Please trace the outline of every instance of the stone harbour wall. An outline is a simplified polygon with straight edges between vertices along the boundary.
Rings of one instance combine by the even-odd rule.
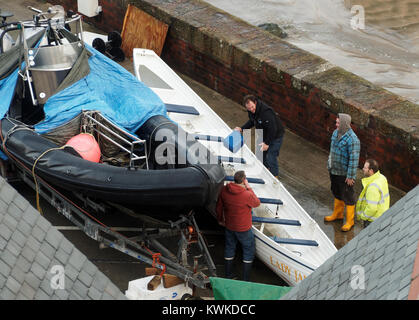
[[[230,15],[225,12],[199,0],[100,0],[103,11],[99,17],[84,19],[106,32],[116,30],[121,31],[127,5],[132,4],[170,26],[161,57],[173,68],[222,94],[240,104],[245,94],[254,94],[275,108],[286,125],[291,131],[326,150],[329,149],[331,135],[335,127],[335,119],[340,112],[352,115],[353,128],[361,142],[360,168],[365,160],[371,157],[377,159],[381,166],[381,171],[388,179],[391,184],[405,191],[409,191],[419,183],[419,105],[414,104],[316,56],[298,48],[271,34]],[[62,5],[67,9],[77,10],[77,0],[53,0],[52,3]]]

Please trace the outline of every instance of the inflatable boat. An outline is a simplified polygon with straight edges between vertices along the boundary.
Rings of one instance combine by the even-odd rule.
[[[49,12],[39,13],[30,21],[4,24],[1,36],[0,71],[1,161],[8,161],[32,174],[34,179],[40,178],[58,188],[83,195],[97,201],[111,202],[133,207],[206,208],[212,212],[225,177],[225,173],[220,161],[195,139],[190,139],[182,128],[168,117],[166,105],[151,89],[119,65],[83,41],[80,16],[76,14],[66,18],[60,8],[54,7]],[[73,33],[68,30],[70,23],[80,29]]]

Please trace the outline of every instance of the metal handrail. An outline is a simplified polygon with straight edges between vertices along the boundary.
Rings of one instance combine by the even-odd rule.
[[[145,159],[146,167],[149,170],[147,147],[146,141],[142,140],[113,123],[102,115],[97,111],[89,111],[83,112],[83,116],[92,122],[91,128],[104,138],[130,155],[129,167],[134,168],[134,161],[138,160]],[[80,30],[81,43],[83,46],[83,33],[81,16],[77,14],[73,15],[70,19],[52,18],[45,18],[45,14],[53,14],[59,11],[48,10],[46,13],[32,7],[27,7],[38,14],[34,16],[33,21],[26,21],[17,23],[17,27],[19,27],[21,32],[21,40],[23,44],[25,66],[25,70],[20,70],[19,74],[28,82],[30,94],[34,105],[39,105],[33,89],[29,57],[29,50],[27,42],[24,36],[25,27],[40,27],[50,28],[54,26],[57,27],[61,24],[78,21]],[[95,119],[92,115],[100,115],[102,120],[112,127],[118,130],[132,140],[131,142],[114,131],[105,126],[99,121]],[[144,144],[144,156],[140,156],[134,153],[134,146],[140,143]],[[127,148],[114,140],[108,135],[96,128],[98,126],[131,147]],[[59,46],[62,45],[61,42],[56,44]],[[44,16],[44,20],[40,18]]]
[[[80,31],[80,42],[81,46],[84,46],[83,35],[82,20],[81,16],[77,14],[73,15],[70,19],[54,18],[55,17],[49,18],[40,19],[41,15],[43,18],[45,14],[53,14],[59,12],[50,10],[43,12],[35,8],[29,6],[28,8],[33,11],[37,12],[37,15],[35,15],[33,20],[27,21],[21,21],[16,23],[16,27],[20,29],[20,35],[24,48],[25,71],[19,73],[24,79],[28,84],[33,104],[38,106],[39,102],[35,95],[33,85],[33,80],[31,74],[31,64],[29,60],[29,56],[28,51],[34,48],[28,48],[27,41],[24,35],[24,29],[27,28],[42,27],[46,29],[51,28],[55,35],[56,30],[60,25],[64,26],[65,23],[78,22],[78,28]],[[58,41],[57,45],[62,45],[61,41],[56,37],[56,41]]]
[[[117,138],[121,140],[130,146],[130,150],[126,148],[108,136],[103,132],[92,126],[92,129],[105,139],[117,146],[126,152],[130,155],[130,160],[129,167],[134,167],[134,161],[144,159],[146,160],[146,165],[147,171],[149,168],[147,153],[147,145],[145,140],[140,139],[123,129],[119,127],[112,122],[96,111],[88,111],[83,113],[83,116],[92,122]],[[107,127],[102,123],[95,119],[92,115],[100,115],[101,119],[109,125],[115,128],[123,133],[132,139],[133,141],[128,140],[114,131]],[[145,154],[144,156],[140,156],[134,153],[134,149],[135,145],[140,143],[144,144],[144,150]]]

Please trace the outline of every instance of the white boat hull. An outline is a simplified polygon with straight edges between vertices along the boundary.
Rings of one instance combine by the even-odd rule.
[[[264,235],[255,227],[252,228],[255,235],[256,251],[257,257],[270,269],[277,274],[290,285],[293,286],[302,280],[306,278],[309,274],[315,270],[315,266],[306,262],[301,261],[295,254],[287,250]]]
[[[247,177],[263,179],[264,183],[251,185],[258,197],[262,198],[279,199],[284,203],[280,205],[263,203],[253,211],[254,215],[259,217],[297,220],[301,225],[284,225],[258,222],[253,224],[253,229],[256,239],[256,256],[290,285],[295,285],[306,277],[335,253],[337,249],[316,223],[297,202],[285,188],[264,166],[246,144],[237,152],[233,153],[219,142],[209,141],[199,141],[216,155],[243,158],[246,163],[236,163],[222,162],[227,175],[232,175],[239,170],[245,170]],[[191,106],[197,110],[200,115],[195,115],[172,112],[169,113],[170,118],[181,126],[186,131],[193,134],[215,135],[225,137],[231,133],[232,129],[156,54],[151,50],[135,48],[133,52],[134,68],[136,77],[150,87],[166,104]],[[317,246],[296,244],[280,244],[271,239],[274,235],[283,239],[299,239],[316,241]]]

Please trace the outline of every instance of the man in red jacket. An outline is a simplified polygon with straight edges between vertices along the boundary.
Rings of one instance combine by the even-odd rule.
[[[234,183],[230,183],[223,187],[218,200],[216,209],[217,215],[217,219],[221,225],[225,226],[225,276],[230,279],[233,278],[233,265],[237,242],[240,242],[243,250],[243,281],[249,281],[251,268],[255,253],[255,244],[254,235],[252,231],[252,208],[260,206],[260,201],[251,188],[248,182],[244,171],[237,171],[234,176]]]

